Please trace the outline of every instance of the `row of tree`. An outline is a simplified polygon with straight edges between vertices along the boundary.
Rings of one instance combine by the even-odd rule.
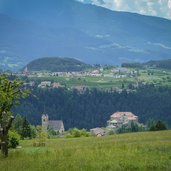
[[[117,111],[130,111],[139,117],[139,122],[146,123],[149,119],[156,120],[162,120],[166,122],[171,127],[171,87],[156,87],[152,85],[138,87],[137,91],[132,93],[124,91],[120,93],[121,92],[109,92],[101,91],[96,89],[90,90],[87,89],[85,93],[80,93],[76,91],[69,91],[65,88],[51,89],[34,89],[31,96],[26,99],[22,101],[22,106],[14,108],[15,113],[20,113],[26,116],[31,124],[40,125],[41,121],[41,116],[45,111],[49,116],[50,120],[63,120],[65,129],[73,128],[74,127],[81,128],[90,129],[94,127],[105,127],[109,119],[111,114]]]
[[[26,118],[27,117],[20,116],[22,115],[17,114],[12,124],[11,130],[13,130],[19,134],[22,140],[23,139],[27,138],[32,139],[30,138],[35,138],[37,133],[36,133],[37,131],[35,126],[30,124]]]

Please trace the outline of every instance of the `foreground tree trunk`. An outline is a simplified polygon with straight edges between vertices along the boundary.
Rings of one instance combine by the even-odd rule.
[[[0,146],[1,152],[4,157],[8,157],[8,131],[11,126],[12,122],[14,118],[12,115],[8,123],[8,125],[4,126],[1,127],[0,134],[1,143]]]
[[[2,136],[1,141],[1,152],[4,157],[8,157],[8,138],[6,130]]]

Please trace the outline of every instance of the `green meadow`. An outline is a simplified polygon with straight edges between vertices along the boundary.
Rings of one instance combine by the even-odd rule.
[[[68,138],[48,139],[46,147],[33,147],[33,140],[29,140],[21,141],[20,146],[21,144],[22,148],[9,151],[9,157],[5,159],[1,157],[0,164],[0,171],[116,171],[158,171],[171,171],[171,131],[160,131],[158,132],[146,132],[136,133],[122,134],[103,137],[74,138],[72,139]]]

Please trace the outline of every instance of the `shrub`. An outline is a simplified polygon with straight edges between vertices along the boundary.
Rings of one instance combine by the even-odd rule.
[[[71,130],[70,128],[68,132],[70,133],[65,137],[70,138],[83,137],[88,137],[91,135],[84,129],[80,129],[82,130],[75,128],[71,128]]]
[[[8,138],[9,144],[7,145],[11,148],[15,148],[19,145],[20,135],[14,131],[9,131],[8,134]]]
[[[167,128],[164,122],[163,122],[159,120],[160,121],[153,121],[151,125],[149,130],[152,131],[166,130]]]

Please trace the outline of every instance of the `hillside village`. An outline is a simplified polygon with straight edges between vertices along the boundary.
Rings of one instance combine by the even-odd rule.
[[[18,73],[17,75],[22,76],[27,76],[31,78],[32,77],[51,77],[55,76],[68,77],[84,77],[88,76],[93,77],[105,77],[120,78],[124,78],[130,76],[128,77],[133,77],[137,74],[137,70],[130,69],[126,68],[118,67],[111,67],[113,68],[109,70],[108,69],[107,74],[104,70],[105,67],[101,67],[97,69],[93,69],[86,71],[79,71],[61,72],[54,72],[38,71],[40,72],[28,71],[30,70],[26,67],[22,73]]]
[[[14,74],[20,77],[27,78],[27,80],[24,84],[27,88],[66,88],[69,90],[76,90],[81,93],[83,93],[88,89],[96,88],[107,91],[116,92],[120,92],[124,91],[131,92],[135,92],[138,87],[142,85],[150,84],[157,85],[167,84],[171,85],[171,73],[169,70],[148,68],[149,69],[134,68],[130,68],[110,66],[100,66],[82,71],[59,72],[36,71],[38,72],[33,71],[29,71],[27,67],[21,72]]]

